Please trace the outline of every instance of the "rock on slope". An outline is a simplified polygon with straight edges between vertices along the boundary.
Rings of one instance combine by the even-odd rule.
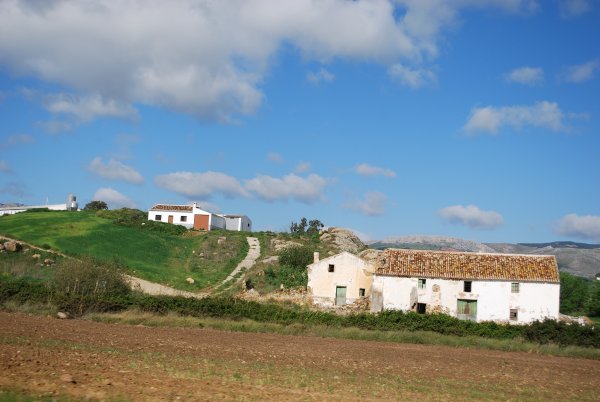
[[[351,231],[346,229],[334,227],[331,227],[326,230],[322,231],[320,235],[320,240],[323,242],[328,242],[335,246],[340,252],[345,251],[355,254],[364,249],[365,247],[364,243]]]

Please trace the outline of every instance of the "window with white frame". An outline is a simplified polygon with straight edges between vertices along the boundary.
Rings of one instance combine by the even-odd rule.
[[[421,289],[425,289],[426,287],[426,279],[422,278],[419,278],[418,281],[418,288]]]
[[[520,292],[520,288],[519,283],[511,283],[511,293],[518,293]]]

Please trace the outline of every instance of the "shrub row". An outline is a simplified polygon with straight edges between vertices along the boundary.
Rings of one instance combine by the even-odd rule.
[[[459,336],[476,336],[498,339],[509,339],[518,338],[541,344],[554,343],[562,346],[575,345],[587,347],[600,348],[600,332],[597,328],[548,320],[527,325],[505,325],[488,322],[479,323],[464,321],[442,314],[421,315],[412,312],[386,311],[376,315],[365,313],[354,314],[343,316],[321,311],[314,311],[294,305],[266,304],[227,297],[210,297],[201,299],[167,296],[153,296],[131,293],[107,293],[93,296],[89,295],[63,293],[58,295],[42,283],[22,278],[0,277],[0,303],[11,299],[22,303],[26,301],[49,302],[76,315],[89,311],[107,312],[123,310],[132,307],[136,307],[143,311],[161,314],[172,312],[182,315],[200,317],[218,317],[230,319],[249,319],[261,322],[279,323],[286,325],[296,323],[307,325],[323,325],[337,327],[357,327],[363,329],[393,331],[431,331],[443,334]]]
[[[134,227],[143,230],[155,232],[170,235],[180,235],[188,230],[183,226],[170,224],[161,222],[147,220],[147,213],[137,209],[125,208],[120,209],[110,210],[101,210],[96,212],[96,216],[110,220],[115,224],[130,227]]]

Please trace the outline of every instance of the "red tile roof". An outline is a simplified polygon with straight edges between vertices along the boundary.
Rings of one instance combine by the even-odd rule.
[[[171,211],[188,212],[192,212],[193,208],[192,206],[186,205],[174,205],[158,204],[149,209],[151,210],[149,211]]]
[[[376,274],[383,275],[406,277],[487,280],[506,280],[540,282],[552,282],[559,283],[558,267],[554,256],[499,254],[435,251],[395,249],[388,249],[379,261]]]

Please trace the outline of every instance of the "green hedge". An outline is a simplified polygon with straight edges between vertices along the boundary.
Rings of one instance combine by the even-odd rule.
[[[421,315],[412,312],[388,311],[377,314],[359,313],[343,316],[321,311],[313,311],[296,305],[266,304],[227,297],[209,297],[201,299],[167,296],[152,296],[133,293],[105,295],[100,298],[89,298],[79,295],[71,297],[66,293],[57,298],[43,283],[25,278],[15,278],[4,276],[0,278],[0,302],[14,300],[22,303],[29,301],[45,303],[50,302],[71,313],[78,314],[87,311],[119,311],[132,307],[136,307],[143,311],[161,314],[172,312],[187,316],[204,317],[219,317],[229,319],[250,319],[255,321],[285,324],[324,325],[338,327],[356,327],[369,330],[402,331],[428,331],[457,336],[478,336],[487,338],[502,339],[522,338],[527,341],[543,344],[552,343],[564,346],[573,345],[596,348],[600,348],[600,332],[598,328],[549,320],[528,325],[506,325],[489,322],[479,323],[461,320],[442,314]]]

